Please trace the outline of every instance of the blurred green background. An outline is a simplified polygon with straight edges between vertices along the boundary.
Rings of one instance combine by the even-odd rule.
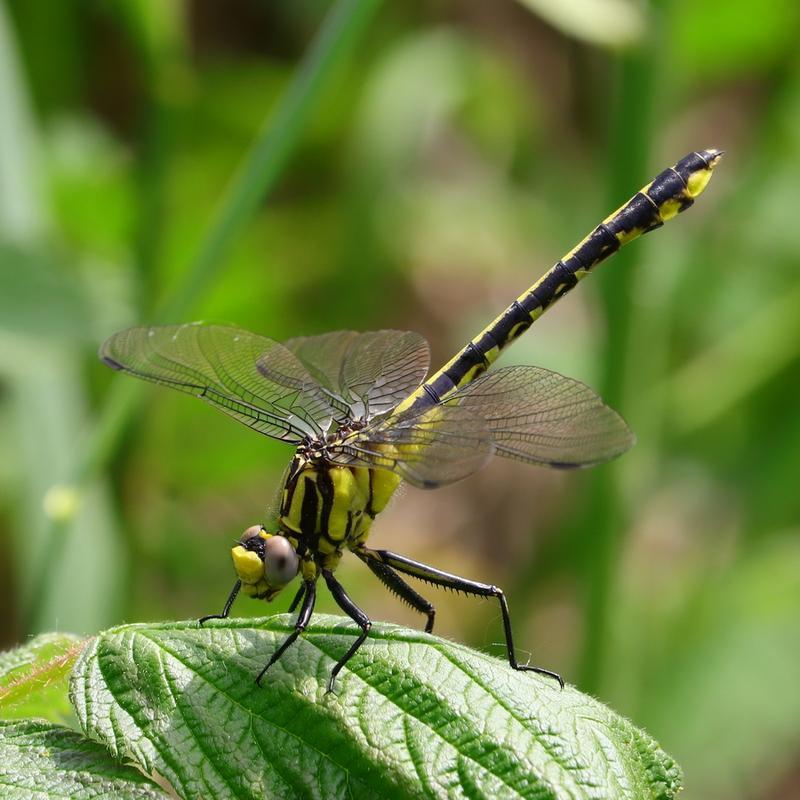
[[[705,195],[689,215],[626,249],[541,321],[502,361],[537,364],[586,380],[626,417],[640,441],[620,462],[581,473],[561,474],[498,461],[467,481],[432,493],[407,489],[379,519],[371,541],[452,571],[499,584],[508,591],[520,649],[644,725],[686,769],[686,799],[800,797],[800,373],[800,227],[796,221],[800,182],[800,6],[794,1],[684,0],[644,3],[625,0],[443,0],[405,3],[238,0],[0,0],[0,646],[43,630],[90,632],[120,622],[197,616],[219,609],[234,580],[227,549],[243,528],[259,521],[290,452],[188,398],[113,374],[95,359],[99,343],[118,328],[146,322],[229,321],[278,339],[340,328],[409,328],[429,337],[436,367],[603,217],[661,169],[693,149],[716,146],[728,151]],[[437,632],[503,654],[497,605],[424,589],[438,607]],[[345,559],[340,577],[372,618],[422,625],[354,559]],[[268,607],[242,598],[236,615],[286,610],[288,596]],[[319,609],[336,610],[324,592]]]

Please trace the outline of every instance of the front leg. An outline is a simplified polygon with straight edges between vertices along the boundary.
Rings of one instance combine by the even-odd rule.
[[[315,580],[306,580],[304,583],[304,597],[302,606],[293,630],[271,657],[269,661],[256,678],[256,684],[260,686],[262,678],[268,670],[283,654],[294,642],[307,626],[313,613],[316,596],[316,584]]]
[[[336,663],[331,672],[327,687],[327,693],[332,692],[337,675],[364,642],[371,628],[372,623],[365,613],[359,608],[347,594],[342,586],[336,579],[331,571],[323,569],[322,574],[332,595],[340,608],[358,624],[362,632],[341,659]]]
[[[382,562],[400,572],[430,583],[477,596],[496,598],[499,602],[502,615],[508,660],[511,667],[519,671],[531,671],[554,678],[563,689],[564,683],[560,675],[544,668],[519,664],[515,655],[512,630],[508,606],[504,593],[499,587],[467,579],[432,567],[387,550],[375,550],[374,552]]]
[[[225,619],[229,616],[230,610],[241,588],[242,583],[241,580],[237,580],[232,589],[221,613],[219,614],[212,614],[201,617],[197,622],[201,626],[207,621],[213,619]]]

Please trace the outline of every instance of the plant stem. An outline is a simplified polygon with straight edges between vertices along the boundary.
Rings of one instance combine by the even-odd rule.
[[[586,532],[583,553],[585,642],[578,673],[580,686],[587,692],[599,692],[604,677],[610,633],[610,617],[617,565],[621,551],[626,523],[619,482],[620,466],[613,464],[596,470],[588,488],[588,500],[581,530]],[[651,117],[655,70],[651,42],[620,57],[617,98],[612,117],[609,171],[609,208],[630,192],[631,181],[645,181],[647,172],[649,148],[653,133]],[[624,249],[616,257],[614,280],[601,283],[600,292],[605,311],[604,317],[609,321],[601,380],[601,393],[607,403],[616,408],[624,408],[625,374],[631,338],[633,269],[638,256],[637,249]]]

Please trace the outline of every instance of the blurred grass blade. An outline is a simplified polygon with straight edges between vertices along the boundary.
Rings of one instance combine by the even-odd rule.
[[[378,0],[341,0],[333,8],[274,114],[270,115],[262,133],[243,162],[228,190],[194,261],[185,278],[157,315],[158,320],[181,320],[212,283],[236,234],[248,220],[267,192],[272,189],[302,133],[303,127],[320,96],[335,65],[345,54],[378,6]],[[80,500],[87,483],[101,471],[113,454],[142,394],[141,387],[130,381],[115,381],[99,417],[80,452],[82,460],[62,478],[66,486],[75,485]],[[29,593],[34,598],[42,597],[51,576],[47,570]],[[49,540],[59,540],[66,535],[58,521],[50,521]],[[28,616],[33,619],[39,614],[37,607]]]
[[[83,633],[100,629],[118,620],[122,594],[119,590],[125,570],[125,556],[109,492],[103,480],[90,480],[79,494],[73,487],[58,484],[60,479],[73,468],[82,443],[82,433],[89,423],[88,400],[81,379],[81,361],[75,349],[57,342],[39,344],[33,340],[7,338],[0,343],[0,362],[7,360],[10,381],[5,406],[13,425],[9,432],[14,448],[14,467],[27,477],[15,509],[16,571],[23,615],[23,629],[33,633],[58,627]],[[88,576],[86,564],[97,565]]]
[[[275,185],[293,149],[299,140],[309,115],[318,101],[337,63],[342,59],[379,5],[379,0],[339,0],[328,15],[275,112],[269,116],[262,132],[240,166],[225,195],[197,256],[182,283],[156,314],[159,321],[181,321],[212,283],[237,232],[251,217],[258,205]]]
[[[82,640],[74,635],[52,633],[39,635],[16,649],[0,653],[0,719],[21,719],[27,717],[40,717],[56,722],[65,722],[71,715],[67,694],[67,678],[82,646]]]
[[[690,433],[711,423],[761,387],[800,355],[800,284],[778,296],[707,349],[699,354],[655,390],[659,394],[664,393],[668,398],[672,427],[682,433]]]
[[[336,64],[344,57],[379,6],[379,0],[341,0],[332,9],[274,113],[269,114],[263,130],[237,171],[191,266],[178,287],[156,313],[156,321],[183,321],[202,294],[209,289],[222,266],[225,255],[237,233],[250,218],[258,205],[275,185],[293,150],[302,135],[304,125],[319,99]],[[137,406],[141,391],[129,381],[115,381],[99,421],[90,438],[76,478],[81,483],[101,468],[111,456],[129,419]]]
[[[564,34],[597,45],[611,47],[626,47],[638,43],[644,34],[645,20],[643,5],[632,0],[518,0],[521,3]]]
[[[609,669],[609,657],[613,649],[613,609],[618,570],[627,532],[627,512],[622,493],[622,477],[628,461],[607,465],[592,472],[580,521],[580,529],[594,532],[581,545],[585,587],[583,605],[585,639],[581,656],[579,683],[587,692],[600,692]],[[649,154],[656,137],[654,110],[661,62],[654,47],[641,47],[617,57],[618,75],[614,95],[609,104],[612,110],[611,121],[607,207],[613,208],[618,198],[626,196],[630,182],[643,183],[648,172]],[[631,348],[639,333],[633,308],[634,287],[640,278],[637,269],[642,250],[630,248],[619,253],[615,259],[613,280],[599,283],[598,287],[608,325],[601,362],[600,394],[610,406],[624,411],[628,404],[627,376],[630,366]]]
[[[107,744],[116,758],[134,761],[145,774],[162,774],[182,798],[235,797],[245,800],[268,797],[509,797],[577,800],[600,797],[670,800],[680,788],[680,769],[647,734],[590,697],[541,676],[513,671],[505,662],[423,633],[379,624],[339,678],[335,694],[326,694],[326,681],[334,663],[354,641],[352,621],[321,615],[268,674],[264,686],[257,689],[253,678],[292,628],[293,618],[283,614],[264,619],[228,620],[198,628],[196,621],[123,626],[100,635],[81,655],[73,674],[72,698],[86,735]]]
[[[43,721],[28,720],[19,722],[0,722],[0,783],[4,800],[39,800],[71,798],[82,800],[113,798],[117,800],[165,800],[169,795],[149,781],[132,767],[120,764],[112,759],[101,745],[89,741],[74,731]]]
[[[44,214],[37,191],[41,184],[35,154],[38,136],[30,105],[24,89],[17,53],[4,3],[0,3],[0,108],[2,112],[2,121],[0,135],[0,237],[21,241],[29,241],[40,232],[44,225]]]
[[[44,502],[54,485],[73,469],[88,419],[88,401],[80,375],[81,358],[70,337],[61,335],[45,341],[33,336],[6,335],[0,330],[0,373],[4,380],[4,408],[11,421],[8,430],[14,446],[14,470],[25,477],[15,510],[15,536],[19,544],[14,568],[22,598],[24,626],[28,631],[47,629],[56,624],[75,630],[95,630],[115,620],[114,605],[107,600],[119,585],[124,559],[116,537],[117,529],[103,484],[94,481],[80,502],[72,504],[73,514],[62,514],[64,503],[57,508]],[[0,106],[3,115],[0,127],[0,240],[7,240],[24,249],[46,233],[46,204],[38,192],[42,159],[23,76],[14,56],[16,49],[4,6],[0,3]],[[49,297],[40,297],[38,303],[29,296],[26,320],[16,319],[17,327],[48,331]],[[71,319],[82,330],[76,292],[71,303],[66,295],[60,299],[69,311],[51,309],[64,325]],[[92,558],[103,562],[102,574],[88,582],[83,571]],[[27,274],[22,282],[53,283],[52,291],[64,277]],[[33,290],[30,284],[17,295],[17,301]],[[14,270],[14,262],[5,261],[4,268]],[[24,312],[20,303],[14,313]]]

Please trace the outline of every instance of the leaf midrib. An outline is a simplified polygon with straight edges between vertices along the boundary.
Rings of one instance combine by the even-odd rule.
[[[251,721],[260,720],[269,726],[281,731],[341,770],[349,774],[350,768],[317,748],[296,734],[254,712],[193,666],[188,663],[162,641],[140,630],[140,635],[168,654],[191,673],[197,675],[208,686],[223,696],[234,706],[245,712]],[[351,673],[378,695],[390,703],[399,714],[415,719],[444,743],[451,747],[462,756],[498,779],[520,798],[524,798],[519,789],[508,783],[504,776],[500,775],[477,759],[462,752],[457,744],[447,738],[434,728],[431,723],[403,708],[374,684],[356,673]],[[304,640],[328,658],[333,657],[311,637],[304,636]],[[515,715],[508,711],[508,714],[524,728],[523,722]],[[442,653],[427,636],[424,641],[428,645],[434,644],[435,651]],[[464,670],[464,674],[472,680],[471,674]],[[161,629],[169,631],[177,629],[167,627]],[[217,774],[227,782],[217,769]],[[556,797],[550,786],[551,796]],[[286,626],[287,631],[293,630],[290,626]],[[483,684],[475,682],[484,689]],[[535,741],[540,741],[534,736]],[[248,629],[253,627],[248,625]]]

